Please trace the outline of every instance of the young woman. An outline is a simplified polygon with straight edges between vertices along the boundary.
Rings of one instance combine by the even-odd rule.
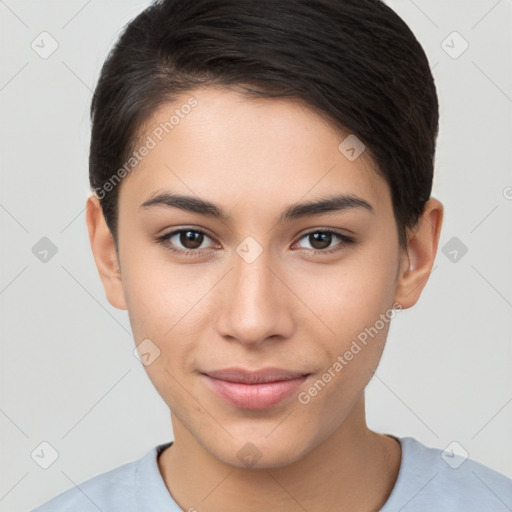
[[[366,426],[364,391],[378,365],[393,316],[417,302],[434,265],[444,208],[431,194],[438,119],[436,90],[425,53],[408,27],[389,7],[377,0],[161,0],[151,5],[128,24],[104,65],[92,102],[92,135],[90,151],[90,181],[93,192],[87,203],[87,223],[94,257],[108,300],[114,307],[128,311],[138,353],[153,384],[170,409],[174,441],[153,447],[144,457],[86,481],[37,508],[35,512],[140,511],[260,512],[265,511],[500,511],[512,508],[511,480],[480,463],[424,445],[414,438],[374,432]]]

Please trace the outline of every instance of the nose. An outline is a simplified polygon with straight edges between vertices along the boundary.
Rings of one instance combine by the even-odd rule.
[[[290,337],[293,330],[293,318],[292,311],[297,305],[293,303],[294,295],[287,286],[289,278],[282,267],[271,261],[270,251],[263,251],[253,262],[242,253],[234,255],[232,262],[232,269],[223,281],[218,307],[217,330],[222,337],[250,346],[261,345],[271,338],[273,342]]]

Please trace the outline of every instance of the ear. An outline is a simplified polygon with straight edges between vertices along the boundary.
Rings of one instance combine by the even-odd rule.
[[[119,309],[126,310],[127,308],[121,276],[120,267],[114,241],[105,220],[98,196],[94,194],[87,198],[86,213],[86,219],[91,247],[96,265],[105,290],[107,298],[111,305]]]
[[[436,255],[443,218],[443,205],[436,198],[431,198],[425,205],[424,211],[414,229],[408,236],[407,251],[403,253],[395,295],[395,301],[401,304],[403,309],[413,306],[418,300],[424,287],[428,281]]]

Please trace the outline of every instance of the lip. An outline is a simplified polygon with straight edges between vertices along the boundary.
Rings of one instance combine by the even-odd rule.
[[[244,409],[259,410],[273,407],[294,393],[302,384],[310,374],[274,368],[268,368],[252,371],[239,368],[226,368],[228,369],[210,371],[202,374],[210,388],[218,395],[232,405]]]

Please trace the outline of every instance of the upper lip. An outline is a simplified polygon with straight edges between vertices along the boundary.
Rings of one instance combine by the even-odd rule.
[[[203,372],[207,375],[214,378],[231,382],[251,384],[264,383],[287,380],[291,380],[309,375],[308,373],[287,370],[273,367],[255,370],[248,370],[241,368],[234,367],[225,369]]]

